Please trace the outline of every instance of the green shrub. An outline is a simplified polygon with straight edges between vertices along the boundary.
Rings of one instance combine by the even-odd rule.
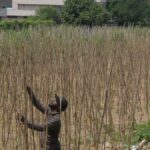
[[[148,123],[140,124],[136,125],[133,133],[133,139],[132,137],[133,143],[136,143],[142,141],[144,139],[145,139],[150,142],[150,120]]]
[[[25,28],[40,26],[50,26],[55,25],[55,22],[51,20],[35,20],[25,19],[23,20],[6,20],[0,21],[0,29],[3,30],[3,29],[6,30],[19,30]]]
[[[56,24],[60,24],[61,22],[61,15],[59,9],[58,11],[55,7],[49,6],[45,6],[47,7],[43,7],[37,10],[35,18],[36,17],[37,17],[41,20],[53,20]]]

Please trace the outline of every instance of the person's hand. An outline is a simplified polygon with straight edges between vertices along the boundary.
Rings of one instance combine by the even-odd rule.
[[[33,93],[30,87],[28,86],[27,85],[26,89],[30,97],[31,95],[32,97]]]
[[[32,91],[30,87],[28,86],[27,85],[26,89],[30,94]]]
[[[55,94],[55,98],[58,103],[60,100],[60,98],[56,95],[58,94]]]
[[[19,123],[20,122],[24,123],[25,121],[25,117],[22,115],[18,113],[17,112],[16,119]]]

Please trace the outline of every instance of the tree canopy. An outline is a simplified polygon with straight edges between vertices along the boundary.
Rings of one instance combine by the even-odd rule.
[[[64,7],[63,5],[61,10],[60,10],[55,7],[50,6],[42,7],[38,10],[36,16],[30,17],[33,21],[40,20],[50,20],[54,22],[54,24],[59,24],[61,23],[68,24],[76,26],[88,26],[93,27],[91,26],[108,25],[113,24],[121,26],[137,25],[146,26],[150,26],[150,0],[108,0],[106,5],[105,6],[95,0],[65,0]]]
[[[150,25],[150,0],[111,0],[109,6],[108,5],[108,10],[111,12],[113,20],[119,25]]]
[[[63,10],[63,14],[62,15],[65,23],[75,25],[86,25],[88,26],[101,25],[105,22],[107,17],[107,13],[105,9],[99,4],[93,0],[66,0],[65,3]]]

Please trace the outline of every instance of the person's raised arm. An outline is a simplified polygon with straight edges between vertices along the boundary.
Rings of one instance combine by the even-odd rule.
[[[43,104],[38,100],[29,86],[26,87],[28,88],[26,88],[30,98],[34,106],[38,109],[43,113],[47,113],[47,108],[45,108]]]

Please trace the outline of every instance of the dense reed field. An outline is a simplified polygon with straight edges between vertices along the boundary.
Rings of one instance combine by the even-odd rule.
[[[17,122],[15,118],[17,112],[21,113],[34,122],[44,123],[45,117],[31,105],[26,89],[27,85],[31,86],[34,92],[41,101],[46,105],[53,98],[55,93],[65,96],[69,102],[68,110],[62,116],[62,125],[60,139],[63,150],[101,150],[105,149],[105,145],[109,142],[112,149],[121,150],[124,144],[131,144],[132,140],[132,134],[133,128],[136,123],[148,121],[150,118],[150,101],[149,103],[150,93],[150,29],[146,28],[115,28],[99,27],[91,29],[86,28],[58,26],[60,27],[43,28],[23,30],[21,31],[0,31],[0,149],[9,150],[39,150],[39,132],[33,132]]]

